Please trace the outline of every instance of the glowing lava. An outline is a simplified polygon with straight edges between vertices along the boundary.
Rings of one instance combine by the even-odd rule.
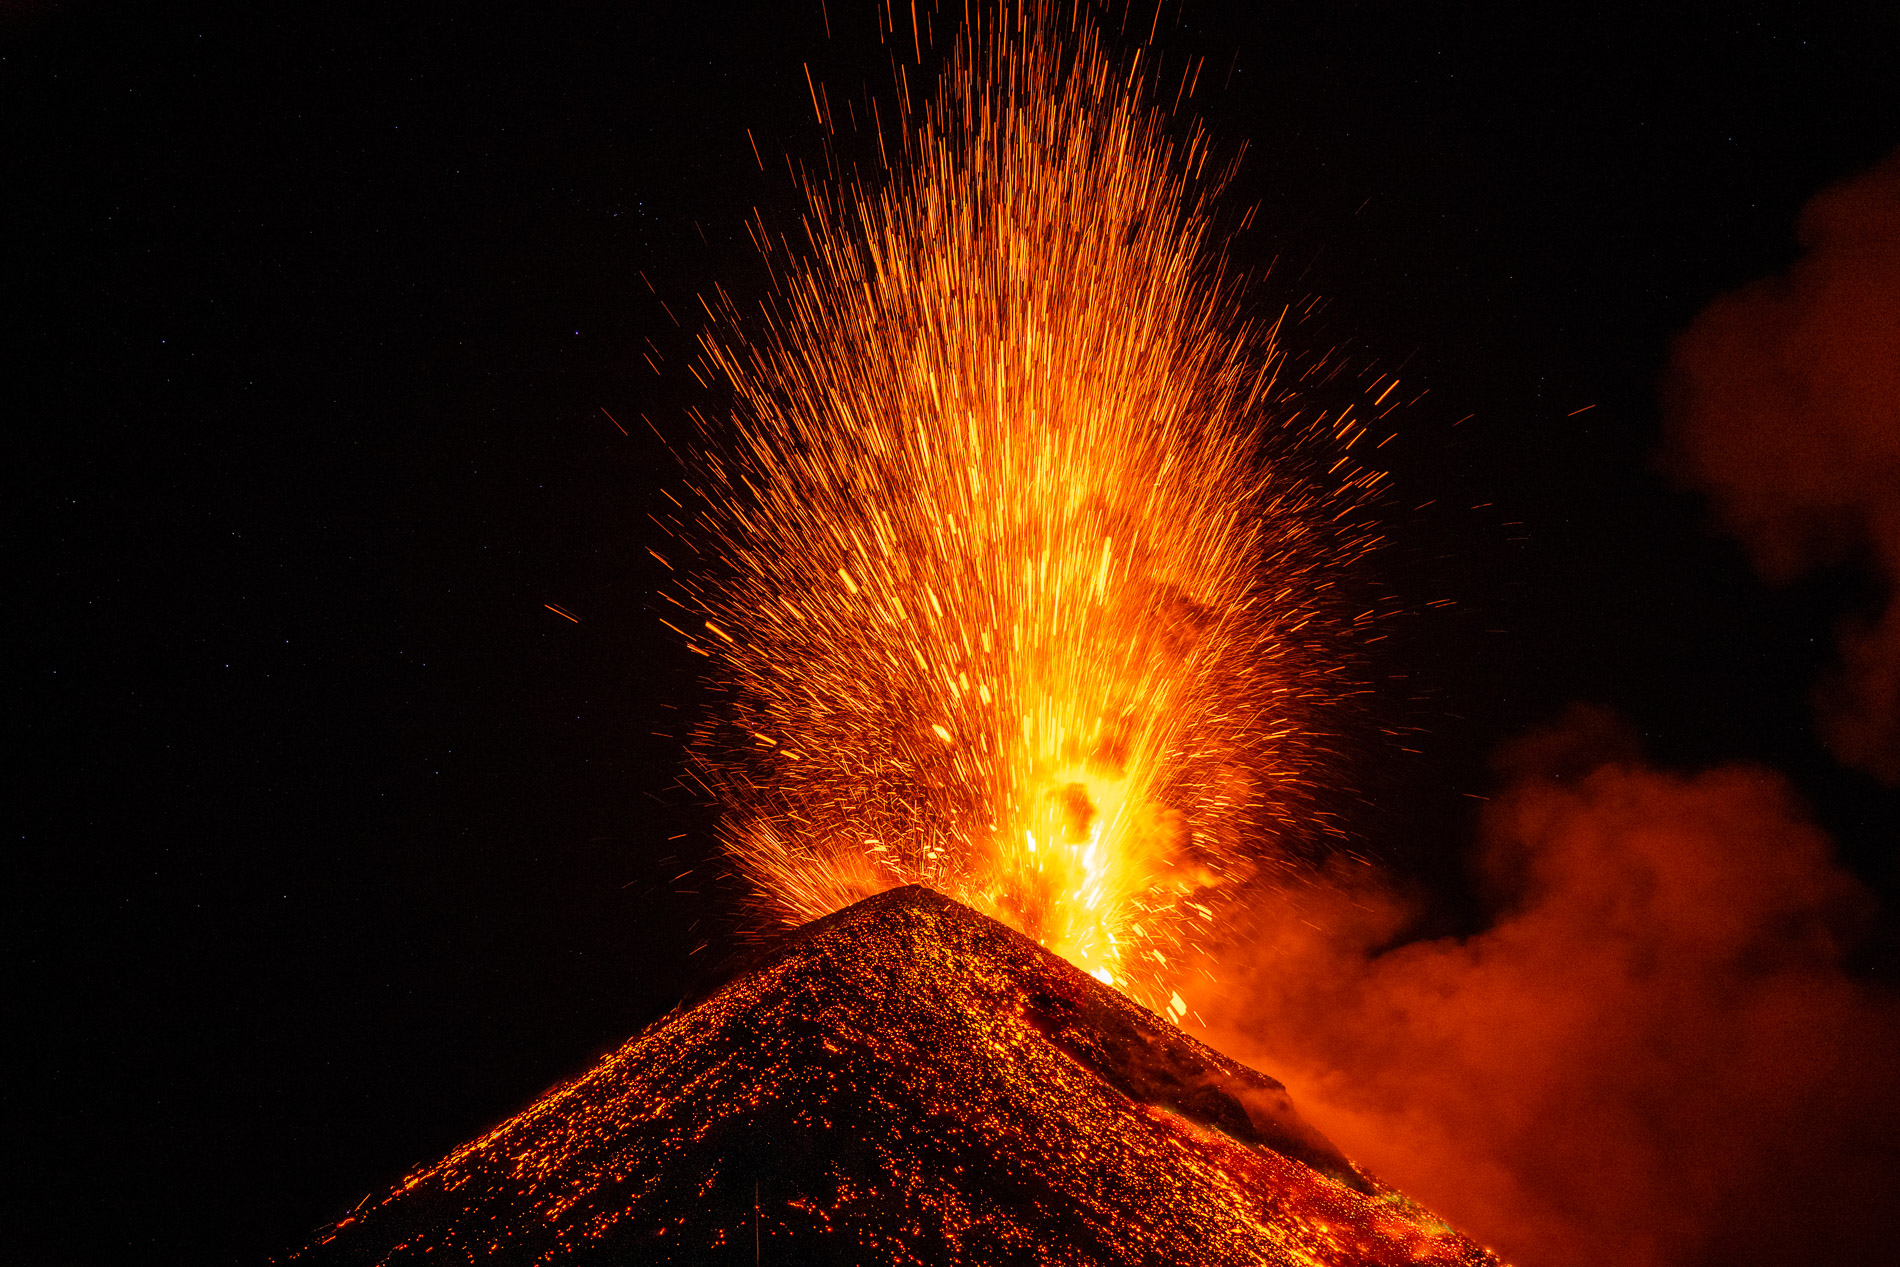
[[[1093,33],[1037,6],[960,39],[934,104],[878,141],[889,162],[881,186],[813,183],[802,250],[757,229],[777,285],[762,314],[727,312],[704,343],[707,377],[731,385],[730,425],[708,426],[699,493],[708,509],[680,535],[713,541],[713,580],[685,581],[677,598],[698,648],[721,662],[728,707],[698,746],[700,776],[728,808],[727,849],[788,923],[802,923],[889,887],[924,883],[1021,930],[1101,979],[1180,1016],[1175,965],[1213,911],[1212,892],[1250,877],[1263,848],[1319,822],[1309,798],[1327,741],[1315,712],[1335,696],[1337,625],[1325,595],[1335,568],[1366,545],[1352,510],[1380,476],[1352,467],[1343,450],[1365,432],[1350,416],[1287,416],[1276,333],[1241,321],[1236,288],[1223,274],[1211,202],[1226,180],[1200,131],[1167,120],[1136,56],[1117,63]]]

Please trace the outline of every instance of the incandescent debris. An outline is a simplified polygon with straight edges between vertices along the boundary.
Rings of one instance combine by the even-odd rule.
[[[665,1017],[581,1076],[327,1228],[288,1260],[299,1264],[528,1263],[1150,1264],[1497,1265],[1496,1258],[1358,1169],[1297,1114],[1281,1084],[1228,1060],[1006,926],[922,887],[885,892],[805,927],[770,959],[698,1004]]]

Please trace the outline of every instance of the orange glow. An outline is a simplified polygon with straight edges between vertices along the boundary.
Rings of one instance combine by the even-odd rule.
[[[701,464],[706,515],[681,537],[711,536],[719,583],[685,583],[673,625],[723,666],[729,706],[698,747],[702,780],[729,809],[724,844],[779,916],[795,925],[899,884],[923,883],[1010,924],[1096,976],[1179,1018],[1187,1009],[1176,974],[1221,889],[1249,878],[1283,833],[1319,824],[1308,801],[1327,743],[1315,711],[1338,694],[1326,570],[1366,546],[1353,510],[1380,476],[1355,468],[1344,451],[1366,431],[1353,417],[1291,410],[1274,329],[1247,323],[1221,264],[1212,203],[1226,179],[1202,133],[1166,120],[1145,77],[1142,52],[1118,64],[1095,36],[1037,8],[959,41],[933,107],[900,121],[882,186],[811,183],[803,254],[755,226],[777,285],[762,315],[726,311],[704,344],[703,377],[731,385],[731,425],[714,428]]]

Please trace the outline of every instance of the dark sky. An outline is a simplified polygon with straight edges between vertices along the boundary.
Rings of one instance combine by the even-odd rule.
[[[654,512],[674,468],[645,422],[678,436],[700,290],[761,285],[740,222],[753,206],[789,229],[795,209],[782,155],[820,160],[803,64],[839,93],[892,92],[869,4],[792,4],[398,6],[12,5],[0,13],[11,469],[17,474],[15,766],[7,885],[16,1066],[3,1092],[22,1181],[5,1192],[7,1255],[13,1262],[256,1261],[580,1069],[690,991],[728,949],[722,893],[704,874],[706,817],[674,788],[679,743],[700,698],[693,664],[652,611]],[[1325,312],[1294,335],[1430,390],[1391,447],[1390,549],[1372,565],[1413,609],[1382,647],[1381,672],[1412,675],[1380,705],[1418,755],[1366,742],[1364,845],[1436,891],[1445,928],[1472,917],[1458,878],[1492,749],[1578,699],[1617,709],[1671,767],[1750,758],[1787,772],[1853,868],[1891,903],[1900,799],[1828,757],[1808,712],[1840,615],[1872,599],[1851,568],[1768,589],[1701,503],[1658,475],[1660,376],[1669,340],[1716,294],[1789,265],[1800,205],[1900,143],[1900,22],[1891,5],[1731,5],[1705,23],[1663,6],[1208,2],[1161,38],[1168,57],[1206,56],[1198,108],[1222,144],[1250,146],[1233,198],[1262,208],[1235,259],[1276,268],[1258,291],[1263,310],[1318,293]]]

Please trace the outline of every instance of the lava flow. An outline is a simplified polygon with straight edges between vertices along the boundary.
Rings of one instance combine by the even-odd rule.
[[[1185,1014],[1175,977],[1218,900],[1293,840],[1329,829],[1313,794],[1329,743],[1322,713],[1338,696],[1342,618],[1328,606],[1331,580],[1369,541],[1357,509],[1380,475],[1354,467],[1345,450],[1366,431],[1351,415],[1294,410],[1278,328],[1247,323],[1224,263],[1213,203],[1229,176],[1198,129],[1169,119],[1139,53],[1117,62],[1090,27],[1036,3],[958,40],[933,105],[898,120],[881,186],[811,181],[803,252],[755,227],[777,284],[762,312],[742,317],[729,306],[704,342],[706,378],[731,387],[730,423],[707,425],[698,492],[708,509],[680,533],[716,561],[675,596],[697,649],[719,660],[729,702],[697,746],[699,776],[727,811],[725,846],[786,924],[799,924],[894,886],[924,883],[1012,926],[1136,998]],[[1192,65],[1168,91],[1192,91]]]

